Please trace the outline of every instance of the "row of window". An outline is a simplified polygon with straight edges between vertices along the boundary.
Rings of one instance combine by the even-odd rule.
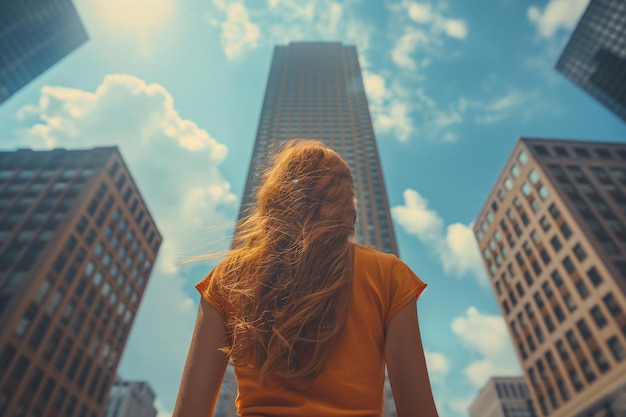
[[[580,158],[621,159],[626,160],[626,149],[612,148],[608,148],[596,146],[592,148],[588,146],[579,146],[555,145],[550,147],[543,145],[533,145],[533,149],[536,154],[542,156],[548,156],[571,157]]]
[[[143,235],[147,240],[148,245],[150,245],[154,254],[158,252],[161,242],[143,207],[137,211],[139,204],[139,197],[134,197],[134,193],[131,185],[128,185],[123,193],[123,201],[128,205],[129,213],[133,216],[136,223]],[[109,169],[109,174],[114,181],[118,191],[122,192],[127,181],[126,175],[120,172],[117,176],[120,167],[119,162],[115,161]],[[117,208],[113,217],[117,219],[121,216],[121,210]],[[94,200],[96,201],[93,211],[95,212],[97,206],[98,194]],[[124,228],[128,226],[128,221],[123,219]],[[106,193],[106,185],[101,184],[100,188],[104,188],[104,193]],[[131,203],[128,202],[132,199]]]
[[[45,377],[45,371],[39,367],[33,368],[28,378],[27,378],[31,361],[23,354],[14,360],[17,352],[16,348],[8,343],[0,353],[0,379],[5,371],[8,379],[15,384],[24,383],[26,398],[17,402],[12,415],[17,416],[25,416],[30,407],[29,415],[42,416],[47,408],[49,414],[61,414],[70,417],[76,412],[76,417],[95,417],[95,413],[90,412],[87,405],[82,405],[79,409],[77,399],[73,392],[85,390],[88,396],[100,404],[104,401],[106,392],[111,379],[110,375],[104,373],[101,369],[97,367],[90,380],[87,376],[91,367],[90,359],[80,368],[73,362],[68,368],[67,378],[71,381],[76,376],[76,387],[71,389],[66,385],[61,385],[58,380],[52,377]],[[13,394],[5,389],[0,390],[0,414],[4,415],[7,406]]]
[[[544,415],[548,415],[548,399],[550,402],[550,408],[554,410],[560,407],[560,402],[567,402],[571,397],[567,384],[564,380],[551,351],[546,351],[544,359],[538,358],[534,365],[528,368],[527,372],[533,388],[537,394],[540,406]],[[576,368],[573,364],[574,360],[578,363],[578,367],[582,372],[587,383],[591,384],[596,380],[598,371],[602,374],[607,372],[610,366],[600,349],[596,347],[591,353],[597,370],[596,372],[587,358],[583,357],[578,353],[571,356],[562,339],[556,342],[557,351],[565,366],[570,385],[578,393],[585,387]],[[617,362],[622,361],[626,356],[626,351],[617,337],[613,335],[605,342]],[[571,330],[565,336],[572,351],[576,352],[580,349],[580,345]],[[554,382],[558,390],[559,397],[554,387]],[[550,373],[553,377],[554,381],[549,378]]]

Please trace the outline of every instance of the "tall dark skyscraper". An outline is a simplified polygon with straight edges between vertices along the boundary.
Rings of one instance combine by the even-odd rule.
[[[622,0],[591,0],[587,8],[558,61],[555,68],[626,122],[626,3]]]
[[[88,37],[75,8],[71,0],[2,0],[0,4],[0,104],[20,89],[86,41]]]
[[[253,200],[253,192],[259,180],[259,169],[263,163],[263,158],[269,147],[291,138],[311,138],[321,140],[341,155],[351,167],[355,181],[358,204],[357,241],[389,253],[398,253],[383,178],[377,147],[358,59],[356,47],[343,45],[337,42],[320,43],[316,42],[293,42],[286,46],[275,47],[241,208],[240,217]]]
[[[110,147],[72,151],[60,149],[49,151],[20,150],[12,152],[0,152],[0,416],[97,417],[102,415],[108,393],[161,243],[161,236],[117,148]]]

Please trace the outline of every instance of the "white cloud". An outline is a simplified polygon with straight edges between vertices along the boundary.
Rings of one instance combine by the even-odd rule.
[[[363,80],[372,115],[373,122],[378,133],[388,133],[394,135],[399,141],[404,142],[408,140],[415,130],[410,114],[412,109],[408,96],[408,91],[401,87],[396,82],[388,88],[385,76],[365,70],[363,72]]]
[[[406,5],[409,17],[414,21],[418,23],[427,23],[433,20],[434,16],[432,9],[430,4],[423,4],[411,2]]]
[[[473,236],[472,224],[466,225],[459,223],[448,225],[444,232],[444,223],[438,213],[428,207],[428,201],[416,191],[411,189],[406,189],[403,194],[405,204],[392,207],[392,215],[397,224],[404,229],[406,233],[416,236],[421,241],[435,252],[443,266],[445,272],[458,276],[471,275],[483,286],[487,286],[487,279],[478,248]]]
[[[401,5],[391,7],[396,22],[402,29],[402,33],[397,37],[391,52],[392,61],[399,67],[411,71],[419,69],[414,56],[418,50],[433,54],[437,54],[447,37],[458,39],[465,39],[468,34],[467,23],[462,19],[448,18],[428,3],[411,2],[404,0]],[[408,26],[403,24],[408,20],[414,24]],[[439,9],[444,7],[440,5]]]
[[[477,355],[477,359],[472,362],[465,368],[464,373],[468,380],[474,387],[479,388],[491,377],[495,375],[522,375],[518,359],[515,353],[508,333],[506,324],[501,316],[482,313],[475,307],[469,307],[463,315],[453,319],[451,326],[452,330],[464,345]]]
[[[235,59],[241,57],[246,50],[251,50],[257,48],[260,35],[260,30],[257,24],[250,21],[247,8],[240,2],[227,3],[223,0],[214,0],[214,3],[218,9],[226,14],[226,19],[221,25],[222,32],[221,36],[225,54],[228,59]]]
[[[468,31],[467,27],[464,21],[460,19],[444,19],[442,22],[443,29],[448,36],[453,37],[458,39],[462,39],[466,38]]]
[[[107,75],[94,92],[58,87],[44,86],[37,104],[24,107],[18,114],[25,127],[19,138],[19,146],[38,148],[64,147],[69,149],[117,145],[164,238],[160,253],[130,335],[119,371],[126,378],[141,378],[149,381],[164,404],[173,402],[177,392],[180,375],[187,351],[195,316],[195,302],[187,295],[191,288],[178,266],[180,256],[206,251],[215,252],[227,249],[237,199],[230,190],[230,184],[222,176],[219,167],[229,150],[192,121],[182,118],[175,109],[172,97],[161,85],[148,83],[130,75]],[[193,276],[192,281],[197,281],[203,276]]]
[[[417,50],[419,45],[427,45],[429,41],[428,35],[420,29],[411,28],[406,30],[404,34],[396,42],[391,52],[391,56],[393,61],[398,67],[413,71],[417,68],[417,64],[412,55]]]
[[[448,374],[450,369],[450,360],[442,353],[425,350],[425,357],[426,359],[429,377],[433,384],[439,384],[443,383],[445,378]]]
[[[157,413],[156,417],[172,417],[172,412],[167,410],[162,404],[159,398],[158,400],[158,397],[155,401],[155,407],[157,411]]]
[[[467,104],[477,112],[475,120],[477,124],[494,124],[508,118],[514,114],[528,116],[537,106],[529,107],[524,105],[533,99],[536,99],[539,94],[537,90],[533,90],[524,92],[516,89],[513,89],[501,96],[495,98],[490,101],[482,102],[472,102]]]
[[[540,35],[546,38],[550,38],[560,29],[568,30],[573,29],[590,1],[588,0],[550,0],[543,10],[536,6],[531,6],[528,8],[527,15],[529,19],[536,27]]]
[[[257,5],[246,8],[243,2],[236,0],[213,0],[217,10],[227,14],[222,25],[222,43],[228,59],[238,58],[261,45],[287,44],[294,41],[318,40],[323,41],[341,41],[345,43],[357,45],[362,66],[366,68],[369,64],[366,53],[370,46],[370,40],[375,30],[374,26],[354,17],[346,5],[351,4],[330,0],[268,0],[267,7]],[[211,13],[204,19],[214,27],[219,20]]]

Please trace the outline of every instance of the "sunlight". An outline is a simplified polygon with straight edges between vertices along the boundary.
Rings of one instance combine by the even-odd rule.
[[[144,35],[157,29],[170,17],[173,7],[173,0],[96,0],[93,4],[96,12],[103,23],[110,28],[121,34],[140,34]]]

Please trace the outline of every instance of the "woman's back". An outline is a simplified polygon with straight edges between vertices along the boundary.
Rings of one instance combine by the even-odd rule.
[[[315,379],[310,388],[295,389],[277,378],[267,378],[264,384],[259,381],[259,370],[252,366],[235,368],[239,387],[238,408],[242,416],[320,416],[324,415],[345,416],[380,416],[383,401],[385,330],[390,319],[397,311],[419,295],[426,285],[404,264],[397,257],[357,245],[354,252],[354,267],[353,292],[344,329],[328,358],[323,371]],[[237,306],[231,306],[210,288],[209,281],[218,278],[210,275],[197,286],[203,297],[225,316],[225,321]]]
[[[335,151],[316,141],[295,141],[288,143],[273,159],[273,163],[264,174],[249,215],[239,223],[232,250],[198,286],[202,299],[173,416],[206,417],[213,410],[228,358],[234,363],[240,389],[238,403],[242,416],[312,416],[331,415],[378,416],[381,412],[386,362],[394,395],[398,392],[400,411],[415,413],[425,403],[434,412],[428,379],[417,323],[415,299],[426,285],[397,257],[355,245],[352,241],[357,216],[355,190],[350,168]]]

